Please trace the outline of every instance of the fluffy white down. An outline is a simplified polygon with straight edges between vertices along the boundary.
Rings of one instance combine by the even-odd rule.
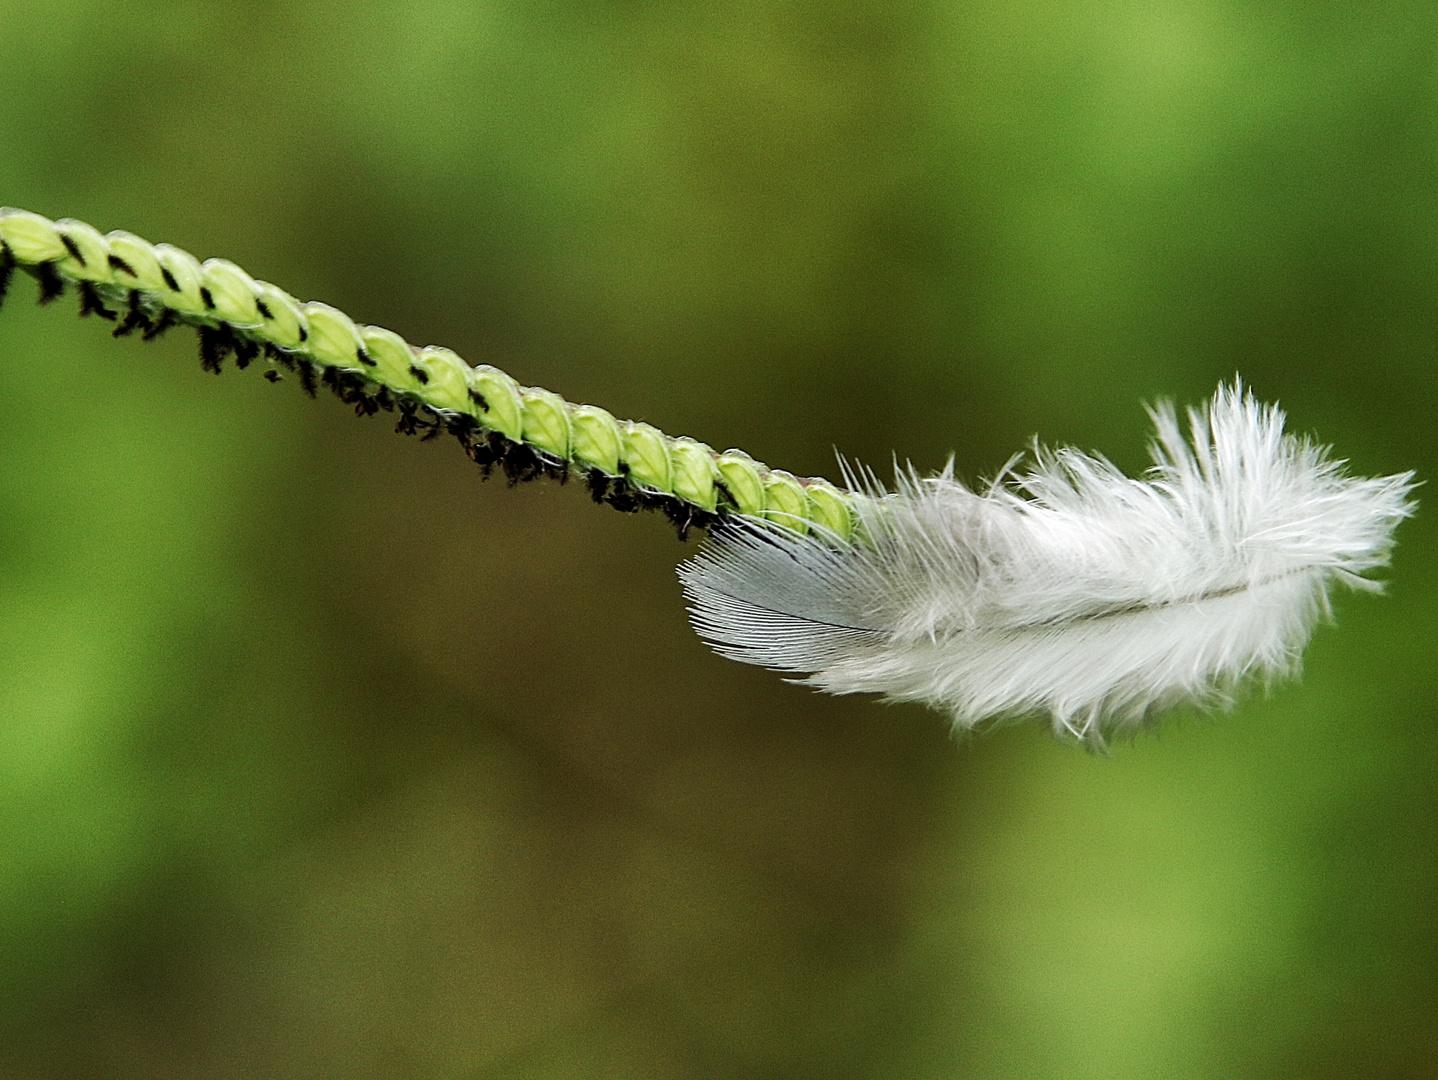
[[[1039,451],[1033,469],[976,495],[946,471],[932,478],[902,473],[893,493],[862,476],[857,541],[804,537],[749,519],[721,530],[680,572],[695,630],[721,654],[743,662],[809,675],[802,682],[835,694],[877,692],[894,701],[921,701],[950,714],[961,729],[991,718],[1047,712],[1057,731],[1099,744],[1111,732],[1137,727],[1158,711],[1185,700],[1221,704],[1244,676],[1292,674],[1315,624],[1326,612],[1332,583],[1378,590],[1362,573],[1387,563],[1394,526],[1411,512],[1412,473],[1372,479],[1349,477],[1321,446],[1283,433],[1283,412],[1257,402],[1237,384],[1220,388],[1207,410],[1190,410],[1187,441],[1171,405],[1155,408],[1154,465],[1142,480],[1126,477],[1104,459],[1070,449]]]

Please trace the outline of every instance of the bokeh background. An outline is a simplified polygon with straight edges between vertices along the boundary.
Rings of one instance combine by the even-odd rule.
[[[203,375],[187,332],[145,346],[34,300],[21,277],[0,318],[0,1075],[9,1078],[935,1078],[1094,1080],[1438,1076],[1438,783],[1434,659],[1438,537],[1429,512],[1402,526],[1387,598],[1345,597],[1309,650],[1305,678],[1212,719],[1181,713],[1105,760],[1057,743],[1040,723],[957,741],[924,709],[823,698],[709,654],[688,630],[672,566],[687,553],[662,520],[596,508],[576,486],[486,484],[451,442],[423,444],[254,374]],[[1199,402],[1236,371],[1364,473],[1438,474],[1438,9],[1424,0],[969,0],[478,0],[222,2],[0,0],[0,202],[170,241],[517,377],[806,474],[833,473],[833,448],[885,467],[893,454],[982,479],[1036,434],[1144,467],[1147,399]]]

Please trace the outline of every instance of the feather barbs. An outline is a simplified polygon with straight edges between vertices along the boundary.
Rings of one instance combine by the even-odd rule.
[[[1206,410],[1190,410],[1187,438],[1171,405],[1151,409],[1157,431],[1153,466],[1143,478],[1129,478],[1103,458],[1071,449],[1037,450],[1032,467],[976,494],[947,470],[931,478],[902,470],[892,492],[851,471],[866,493],[854,500],[857,540],[796,536],[746,521],[724,529],[680,571],[695,628],[717,651],[734,659],[807,676],[799,681],[832,693],[878,692],[893,701],[922,701],[949,714],[958,729],[999,718],[1047,712],[1057,732],[1097,743],[1183,701],[1219,704],[1249,675],[1270,678],[1293,673],[1335,582],[1376,589],[1364,573],[1387,562],[1395,524],[1413,511],[1411,473],[1373,479],[1350,477],[1322,446],[1284,433],[1282,411],[1258,402],[1237,383],[1219,390]]]

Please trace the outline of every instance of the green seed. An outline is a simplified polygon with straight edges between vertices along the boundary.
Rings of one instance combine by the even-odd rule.
[[[56,230],[71,242],[80,253],[84,261],[69,255],[57,265],[61,272],[75,279],[107,284],[112,278],[112,270],[108,260],[109,252],[103,236],[89,224],[73,219],[61,219],[55,223]]]
[[[666,493],[670,492],[670,463],[663,434],[656,428],[646,423],[630,422],[622,428],[624,459],[629,468],[629,477],[638,484],[644,487]]]
[[[782,470],[773,470],[763,479],[766,505],[764,515],[767,519],[802,533],[807,532],[808,524],[806,519],[807,501],[803,486],[794,475]]]
[[[267,282],[256,281],[255,286],[258,302],[263,304],[268,316],[261,312],[264,321],[258,331],[265,339],[282,348],[289,350],[297,349],[310,332],[298,301],[277,287]]]
[[[421,384],[412,370],[414,366],[414,354],[408,343],[395,332],[377,326],[363,326],[359,331],[366,353],[376,363],[371,377],[399,392],[413,393],[419,391]]]
[[[53,223],[47,218],[31,212],[6,208],[0,212],[0,237],[20,262],[31,265],[63,259],[68,253]]]
[[[821,480],[811,480],[804,489],[809,505],[808,519],[825,533],[846,542],[851,538],[853,523],[846,496],[831,484]]]
[[[471,405],[468,395],[467,364],[450,349],[430,345],[415,352],[415,364],[428,374],[428,382],[424,385],[423,396],[427,403],[437,408],[457,412],[469,413]]]
[[[329,305],[318,302],[310,302],[302,305],[302,312],[308,324],[309,335],[304,347],[316,361],[324,365],[349,370],[368,371],[367,367],[358,357],[364,346],[357,328],[347,315]]]
[[[716,499],[714,454],[711,448],[692,439],[676,438],[669,442],[669,454],[672,465],[671,489],[676,496],[711,512],[716,509]]]
[[[489,365],[478,365],[467,372],[471,401],[470,413],[484,425],[517,442],[522,440],[521,404],[516,383],[508,374]]]
[[[117,230],[107,234],[106,239],[110,253],[124,265],[114,267],[112,279],[117,284],[154,293],[161,293],[169,290],[162,273],[161,265],[152,246],[145,240],[128,232]]]
[[[182,249],[163,243],[155,246],[155,252],[163,269],[168,271],[175,284],[172,289],[167,281],[161,291],[161,299],[166,306],[182,314],[208,317],[209,311],[202,297],[203,273],[201,266],[194,257]]]
[[[760,471],[762,466],[742,451],[731,449],[717,457],[715,464],[721,480],[731,497],[736,510],[740,513],[752,516],[762,515],[765,508],[765,493]]]
[[[249,329],[261,326],[262,320],[257,308],[255,283],[246,272],[233,263],[223,259],[209,259],[202,266],[204,286],[209,290],[215,316],[236,327]]]
[[[523,440],[565,462],[569,459],[571,436],[569,412],[566,403],[558,394],[538,388],[530,388],[520,392]]]
[[[611,476],[618,475],[621,446],[621,436],[619,424],[609,412],[596,406],[580,405],[571,410],[573,433],[573,451],[575,459],[581,463],[594,467]]]

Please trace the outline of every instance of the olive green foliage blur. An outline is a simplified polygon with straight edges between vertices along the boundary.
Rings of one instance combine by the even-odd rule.
[[[953,743],[932,713],[818,696],[713,656],[688,631],[672,566],[686,551],[661,519],[613,514],[573,486],[488,484],[450,443],[419,444],[288,383],[201,373],[188,332],[146,345],[34,300],[22,277],[0,316],[0,1073],[7,1077],[744,1078],[1290,1078],[1431,1076],[1438,1053],[1438,741],[1433,670],[1438,540],[1426,510],[1403,528],[1387,598],[1346,597],[1309,652],[1302,684],[1252,693],[1216,721],[1183,714],[1105,760],[1057,745],[1040,724]],[[806,474],[832,474],[834,447],[884,469],[893,455],[981,479],[1036,433],[1144,465],[1144,400],[1200,401],[1235,371],[1365,473],[1438,471],[1438,15],[1429,3],[1070,0],[671,3],[618,0],[178,2],[0,0],[0,202],[169,241],[532,383]]]

